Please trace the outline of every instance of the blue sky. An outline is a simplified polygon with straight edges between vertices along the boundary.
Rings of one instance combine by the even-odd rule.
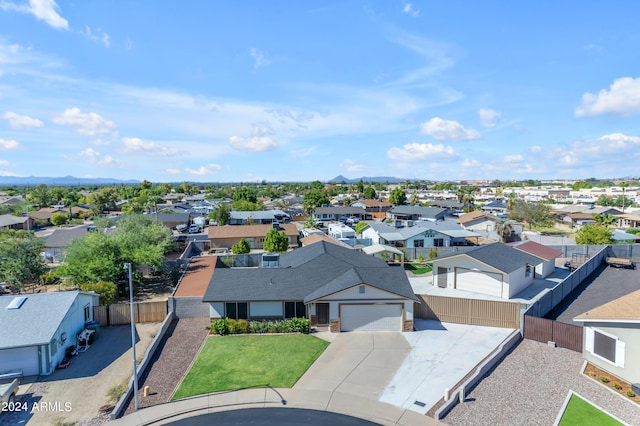
[[[104,177],[161,181],[291,181],[328,180],[339,174],[349,177],[380,176],[435,180],[466,179],[569,179],[637,176],[640,141],[640,29],[637,24],[640,3],[632,1],[587,2],[582,8],[572,2],[456,1],[192,1],[0,0],[0,175]]]

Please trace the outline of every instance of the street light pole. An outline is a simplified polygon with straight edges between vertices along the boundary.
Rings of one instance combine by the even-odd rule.
[[[138,386],[137,369],[135,341],[135,334],[134,311],[133,297],[132,274],[132,268],[131,263],[125,263],[123,268],[128,270],[129,291],[130,295],[131,336],[132,349],[133,359],[133,366],[134,400],[134,409],[137,411],[139,407],[138,404]]]

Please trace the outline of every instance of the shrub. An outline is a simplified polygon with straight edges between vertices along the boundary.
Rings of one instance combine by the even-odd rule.
[[[622,388],[622,387],[618,382],[614,382],[613,385],[613,387],[617,390],[623,389]]]
[[[432,259],[437,257],[438,256],[438,252],[436,248],[431,248],[429,252],[429,258],[431,258]]]
[[[246,334],[250,332],[249,322],[243,319],[238,320],[230,319],[228,321],[229,334]]]
[[[114,386],[109,389],[107,394],[108,394],[109,399],[113,402],[117,402],[124,394],[127,390],[128,386],[128,379],[125,379],[121,384],[117,385]]]
[[[588,373],[590,377],[594,378],[596,377],[596,373],[592,371],[591,371]]]
[[[218,319],[211,324],[211,330],[215,333],[221,335],[225,335],[229,334],[229,320],[227,319]]]
[[[309,331],[309,320],[305,318],[293,318],[292,320],[291,318],[292,327],[294,332],[304,333],[308,333]]]
[[[42,281],[44,285],[52,285],[57,284],[60,280],[60,278],[59,278],[54,270],[49,270],[41,275]]]
[[[605,376],[601,376],[600,379],[601,382],[605,383],[609,383],[610,379]]]
[[[426,258],[425,254],[423,253],[419,253],[416,258],[418,262],[423,263],[425,262]]]
[[[631,398],[635,397],[636,395],[632,390],[628,390],[626,393],[627,396]]]
[[[117,285],[112,282],[104,281],[94,283],[88,283],[80,284],[80,289],[84,291],[93,291],[99,295],[99,305],[109,305],[115,301],[117,294],[118,290]]]

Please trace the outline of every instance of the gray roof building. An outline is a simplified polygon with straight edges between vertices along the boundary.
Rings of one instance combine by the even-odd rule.
[[[525,264],[534,265],[540,264],[540,259],[532,255],[526,253],[502,243],[492,243],[494,244],[483,245],[468,251],[463,254],[455,253],[439,257],[439,259],[462,255],[471,257],[496,269],[508,274],[520,268]]]

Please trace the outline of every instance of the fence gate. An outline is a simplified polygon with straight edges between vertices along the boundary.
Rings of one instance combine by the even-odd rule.
[[[555,342],[557,346],[579,352],[582,352],[583,344],[583,327],[559,322],[543,318],[540,318],[526,315],[524,318],[524,338],[546,343],[550,341]]]

